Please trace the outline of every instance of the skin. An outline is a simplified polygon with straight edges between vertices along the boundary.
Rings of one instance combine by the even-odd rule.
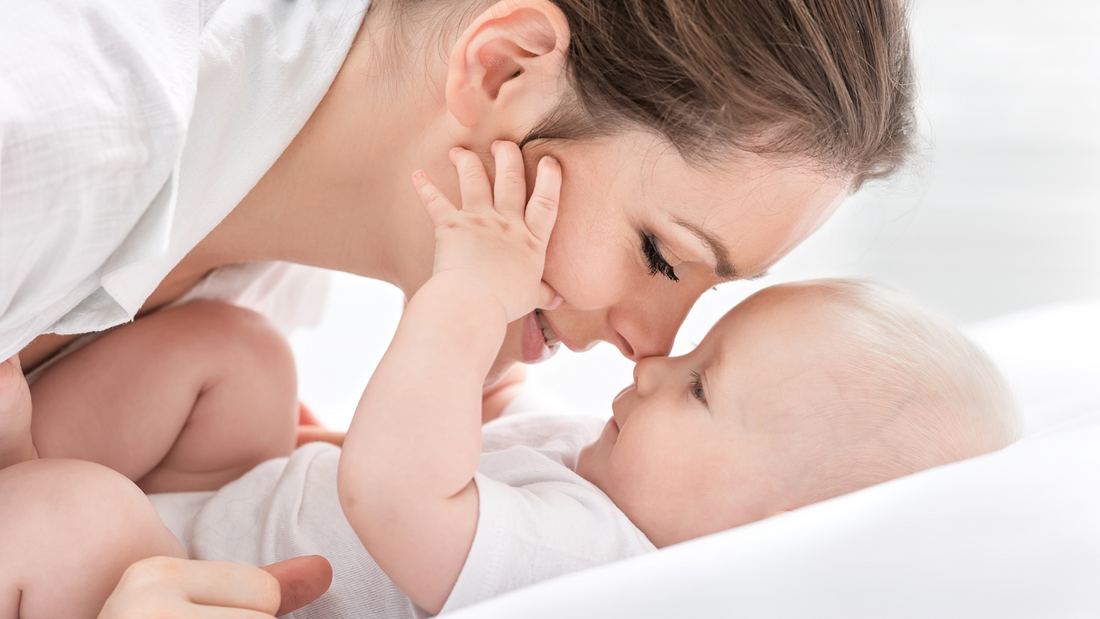
[[[555,5],[543,0],[510,0],[492,6],[448,37],[432,33],[405,33],[410,44],[398,55],[378,47],[393,34],[392,1],[373,2],[357,40],[329,92],[282,156],[230,215],[174,269],[141,309],[147,313],[179,297],[214,267],[246,260],[283,260],[346,271],[394,283],[410,298],[431,275],[434,231],[407,179],[417,169],[425,170],[449,199],[459,204],[458,179],[447,155],[454,146],[464,146],[484,160],[491,180],[496,173],[488,149],[495,140],[520,141],[553,107],[568,86],[563,73],[569,26]],[[649,133],[626,128],[616,135],[583,142],[550,141],[525,148],[529,187],[538,158],[552,154],[562,165],[560,218],[547,251],[545,281],[564,297],[561,306],[546,314],[561,340],[573,349],[608,340],[632,360],[667,352],[687,311],[702,292],[731,277],[715,275],[712,251],[676,221],[691,223],[721,239],[738,278],[759,275],[817,228],[847,192],[847,179],[829,179],[804,162],[772,160],[737,152],[703,169],[686,164],[673,149]],[[486,381],[490,386],[522,357],[522,323],[511,324]],[[650,275],[640,240],[642,230],[651,234],[680,281]],[[23,352],[24,366],[31,367],[62,344],[62,338],[46,336]]]
[[[12,542],[0,546],[0,618],[53,618],[146,619],[150,617],[243,617],[268,619],[291,612],[322,595],[332,580],[331,566],[320,556],[298,557],[262,568],[230,563],[185,560],[181,544],[163,524],[148,500],[130,480],[107,468],[84,460],[31,460],[0,470],[0,491],[6,499],[0,506],[0,527]]]
[[[142,307],[141,316],[176,300],[215,267],[248,260],[281,260],[345,271],[390,282],[412,298],[431,276],[437,234],[408,180],[414,170],[424,169],[451,203],[463,204],[449,152],[459,145],[491,165],[490,146],[499,140],[518,142],[552,111],[568,87],[564,69],[570,29],[561,11],[548,0],[508,0],[493,5],[449,32],[394,32],[395,0],[376,0],[367,15],[358,38],[330,90],[292,143],[240,204],[167,276]],[[848,179],[832,179],[816,171],[811,162],[768,159],[737,152],[703,169],[688,165],[674,150],[646,131],[625,128],[613,136],[581,142],[550,141],[530,146],[523,155],[529,181],[535,175],[534,161],[551,154],[559,163],[562,175],[558,224],[545,251],[544,285],[562,298],[546,315],[558,338],[571,348],[582,349],[606,340],[634,360],[667,352],[687,311],[702,292],[723,280],[758,275],[810,234],[833,212],[848,189]],[[492,388],[523,355],[524,317],[512,317],[478,382]],[[21,352],[24,369],[33,368],[72,338],[44,335]],[[652,274],[642,250],[641,233],[648,233],[679,281]],[[682,223],[710,232],[733,271],[716,274],[716,254]],[[399,53],[382,49],[384,41],[403,40]],[[495,168],[488,164],[488,179],[495,179]]]
[[[32,454],[15,463],[22,450],[0,455],[10,465],[0,469],[0,531],[20,543],[0,549],[0,617],[93,617],[116,619],[212,612],[213,605],[253,610],[237,616],[264,617],[282,615],[317,598],[331,583],[331,567],[322,557],[300,557],[262,570],[242,565],[184,560],[183,547],[165,527],[143,492],[215,490],[268,458],[290,455],[297,417],[310,417],[297,409],[293,359],[284,339],[262,316],[241,308],[209,302],[197,302],[160,312],[112,330],[57,362],[28,389],[18,366],[10,361],[0,368],[7,383],[8,409],[22,412],[22,423],[29,423],[34,402]]]
[[[32,438],[39,458],[74,458],[99,463],[125,475],[147,493],[216,490],[265,460],[289,455],[295,446],[295,424],[298,416],[296,376],[292,353],[283,337],[263,316],[242,308],[211,302],[194,302],[122,325],[61,359],[31,385],[27,414],[33,407]]]
[[[812,404],[832,399],[845,379],[832,371],[829,361],[829,315],[816,310],[822,294],[796,284],[766,289],[730,310],[691,353],[677,357],[650,357],[635,364],[634,383],[617,395],[612,405],[613,415],[596,441],[582,449],[576,472],[605,492],[656,546],[661,547],[759,520],[806,504],[806,489],[799,483],[805,462],[818,461],[828,449],[824,437],[835,436],[839,429],[826,422]]]
[[[563,165],[548,157],[540,162],[533,190],[526,191],[519,154],[514,144],[499,142],[493,148],[499,173],[491,184],[478,157],[460,148],[451,154],[463,181],[461,210],[421,171],[413,179],[435,227],[436,247],[433,275],[410,300],[394,338],[365,389],[345,441],[338,472],[338,492],[345,515],[363,545],[390,579],[420,607],[438,614],[452,591],[473,542],[479,517],[478,489],[473,479],[481,452],[480,385],[513,321],[537,307],[553,307],[562,291],[548,284],[550,230],[561,213],[557,200],[564,198]],[[783,482],[792,478],[792,463],[807,459],[807,443],[820,430],[804,405],[823,385],[806,377],[820,373],[821,338],[810,337],[823,326],[803,317],[800,301],[765,304],[774,294],[757,296],[730,314],[694,353],[682,358],[649,357],[639,362],[638,387],[618,397],[615,414],[625,426],[621,443],[614,421],[595,444],[585,448],[582,474],[608,494],[656,545],[666,545],[761,518],[801,502]],[[714,417],[699,399],[691,400],[682,376],[687,367],[697,368],[707,383],[698,390],[701,399],[711,380],[723,383],[713,395]]]
[[[452,590],[471,547],[478,520],[478,491],[473,479],[481,452],[480,386],[512,322],[536,308],[558,304],[555,291],[541,280],[547,246],[557,213],[562,167],[549,156],[540,162],[530,201],[517,146],[502,141],[493,147],[501,173],[491,185],[479,159],[468,150],[452,153],[463,181],[461,210],[421,171],[413,181],[433,222],[437,241],[433,275],[411,299],[390,345],[366,387],[346,437],[338,471],[338,493],[345,516],[368,552],[393,582],[421,608],[438,614]]]

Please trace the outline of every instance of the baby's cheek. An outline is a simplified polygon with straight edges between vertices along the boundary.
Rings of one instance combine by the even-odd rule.
[[[615,457],[612,461],[608,476],[614,485],[624,494],[629,494],[637,500],[643,500],[658,490],[665,480],[667,464],[667,455],[660,449],[647,448],[641,445],[625,445],[621,442],[616,448]]]

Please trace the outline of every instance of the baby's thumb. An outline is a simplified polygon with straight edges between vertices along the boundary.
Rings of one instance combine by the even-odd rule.
[[[562,304],[563,299],[550,285],[543,281],[540,286],[539,301],[537,306],[539,309],[552,310],[556,309]]]

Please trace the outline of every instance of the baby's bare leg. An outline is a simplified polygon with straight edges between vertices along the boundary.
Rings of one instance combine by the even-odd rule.
[[[76,460],[31,460],[0,470],[0,561],[0,619],[94,618],[126,569],[137,560],[153,556],[185,557],[182,546],[163,524],[148,500],[130,480],[100,465]]]
[[[31,419],[31,404],[29,390],[21,368],[19,354],[0,363],[0,469],[36,457],[30,431]]]
[[[286,342],[263,317],[248,310],[217,303],[199,302],[160,312],[114,330],[63,359],[31,385],[33,407],[32,433],[39,456],[87,459],[121,472],[147,492],[217,489],[264,460],[289,454],[294,447],[297,406],[294,360]]]

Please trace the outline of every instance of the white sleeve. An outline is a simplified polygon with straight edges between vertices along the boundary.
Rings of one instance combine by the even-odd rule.
[[[167,245],[180,158],[194,102],[202,22],[217,2],[198,0],[86,0],[82,1],[38,0],[31,2],[5,2],[0,27],[0,360],[11,356],[41,332],[49,332],[59,319],[99,289],[99,275],[122,247],[131,261],[155,253]],[[120,309],[114,312],[105,298],[105,320],[119,322],[129,317]]]
[[[479,471],[475,476],[479,497],[479,517],[473,544],[459,577],[441,613],[452,611],[504,593],[561,575],[656,550],[649,541],[603,493],[568,469],[528,448],[520,447],[482,456],[482,470],[507,471],[498,481]]]

